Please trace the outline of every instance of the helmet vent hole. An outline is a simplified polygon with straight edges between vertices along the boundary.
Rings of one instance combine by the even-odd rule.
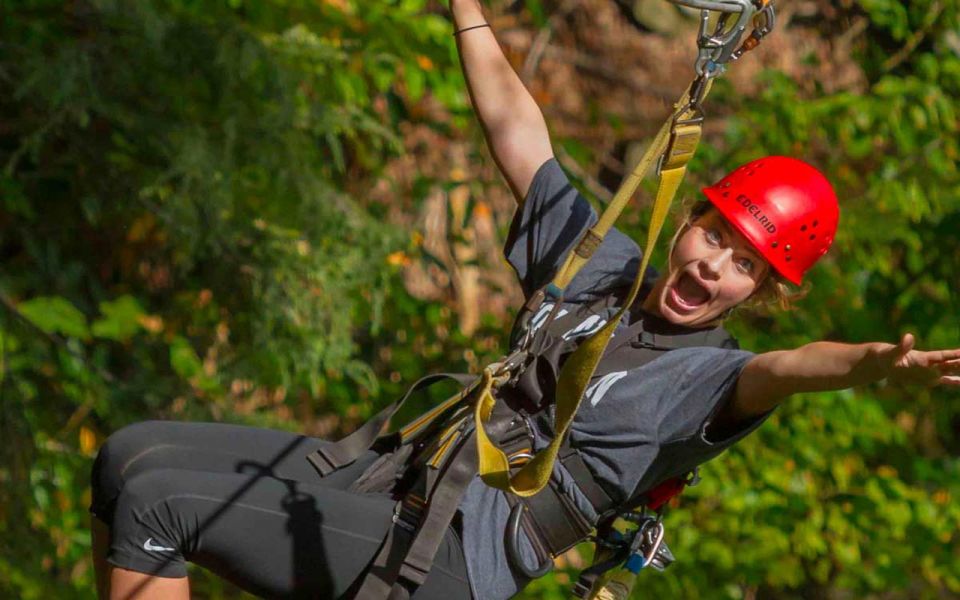
[[[812,224],[813,227],[817,227],[818,225],[818,221],[816,220],[814,220]]]
[[[771,245],[772,248],[777,248],[779,245],[780,244],[776,241],[773,241]]]
[[[791,257],[789,256],[788,255],[785,259],[786,262],[790,262],[791,261]]]
[[[809,237],[810,242],[811,241],[815,240],[816,236],[815,234],[811,234]]]
[[[724,198],[728,198],[730,194],[730,192],[728,191],[726,191],[722,193],[722,197]]]
[[[808,228],[807,225],[802,225],[800,229],[802,231],[800,232],[805,232],[807,229]]]

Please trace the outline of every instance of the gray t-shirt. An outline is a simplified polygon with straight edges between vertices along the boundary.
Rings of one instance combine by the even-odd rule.
[[[607,373],[591,381],[569,432],[570,440],[599,482],[621,502],[634,497],[667,478],[682,474],[715,456],[758,426],[767,415],[725,430],[721,436],[708,434],[708,422],[731,393],[741,370],[753,354],[739,350],[704,347],[673,350],[638,368]],[[565,256],[585,229],[597,221],[596,212],[571,184],[555,159],[543,164],[535,176],[524,203],[515,216],[505,248],[505,255],[516,272],[526,297],[551,280]],[[504,492],[486,487],[478,477],[471,484],[462,503],[464,554],[475,599],[494,600],[512,597],[529,581],[509,568],[503,536],[510,510]],[[591,260],[568,285],[561,313],[630,285],[639,267],[641,251],[631,239],[613,228]],[[599,329],[617,310],[612,308],[587,314],[563,336],[568,339],[584,337]],[[554,477],[578,499],[578,503],[589,516],[593,510],[559,463],[554,470]],[[532,567],[536,562],[531,545],[521,538],[521,552]],[[539,428],[534,445],[539,448],[548,444],[550,432]],[[531,320],[535,327],[550,308],[547,304]],[[629,325],[627,314],[613,335]]]

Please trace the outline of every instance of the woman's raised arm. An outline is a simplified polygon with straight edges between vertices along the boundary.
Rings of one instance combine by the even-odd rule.
[[[784,399],[795,393],[844,389],[885,379],[918,384],[960,386],[960,349],[933,351],[914,350],[914,336],[906,333],[898,344],[881,343],[845,344],[830,342],[814,342],[793,350],[776,351],[757,355],[747,363],[740,375],[730,411],[725,418],[737,420],[760,414],[771,409]]]
[[[518,202],[521,203],[538,168],[553,155],[547,127],[542,112],[504,55],[491,29],[487,27],[469,28],[487,23],[478,0],[451,0],[450,4],[455,30],[462,32],[456,35],[460,58],[470,96],[492,154]]]

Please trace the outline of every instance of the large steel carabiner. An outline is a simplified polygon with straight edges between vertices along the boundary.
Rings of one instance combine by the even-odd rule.
[[[738,4],[739,11],[729,10],[721,12],[712,31],[710,29],[710,11],[705,9],[701,11],[698,39],[698,57],[695,64],[695,69],[698,75],[710,78],[715,77],[723,73],[726,64],[737,49],[740,40],[757,10],[753,0],[728,0],[729,5]],[[731,19],[736,14],[736,18],[732,25],[728,25]]]
[[[700,10],[700,23],[697,43],[699,51],[695,65],[696,75],[710,79],[723,73],[726,65],[737,51],[739,42],[755,14],[770,4],[764,0],[667,0],[674,4]],[[720,13],[711,31],[711,16],[713,12]]]
[[[553,560],[546,556],[539,566],[533,569],[529,568],[524,561],[520,549],[520,532],[522,519],[525,505],[519,500],[513,507],[509,516],[505,539],[508,558],[513,566],[525,576],[531,579],[537,579],[549,572],[554,566]]]
[[[740,13],[743,7],[743,3],[738,0],[667,0],[674,4],[685,6],[689,8],[727,13]]]

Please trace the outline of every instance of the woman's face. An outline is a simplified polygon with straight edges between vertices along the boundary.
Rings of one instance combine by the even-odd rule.
[[[769,272],[769,266],[754,248],[718,211],[712,209],[691,223],[680,236],[673,250],[668,271],[660,279],[645,303],[644,308],[659,315],[673,323],[688,326],[705,326],[722,317],[727,310],[734,307],[750,297]]]

